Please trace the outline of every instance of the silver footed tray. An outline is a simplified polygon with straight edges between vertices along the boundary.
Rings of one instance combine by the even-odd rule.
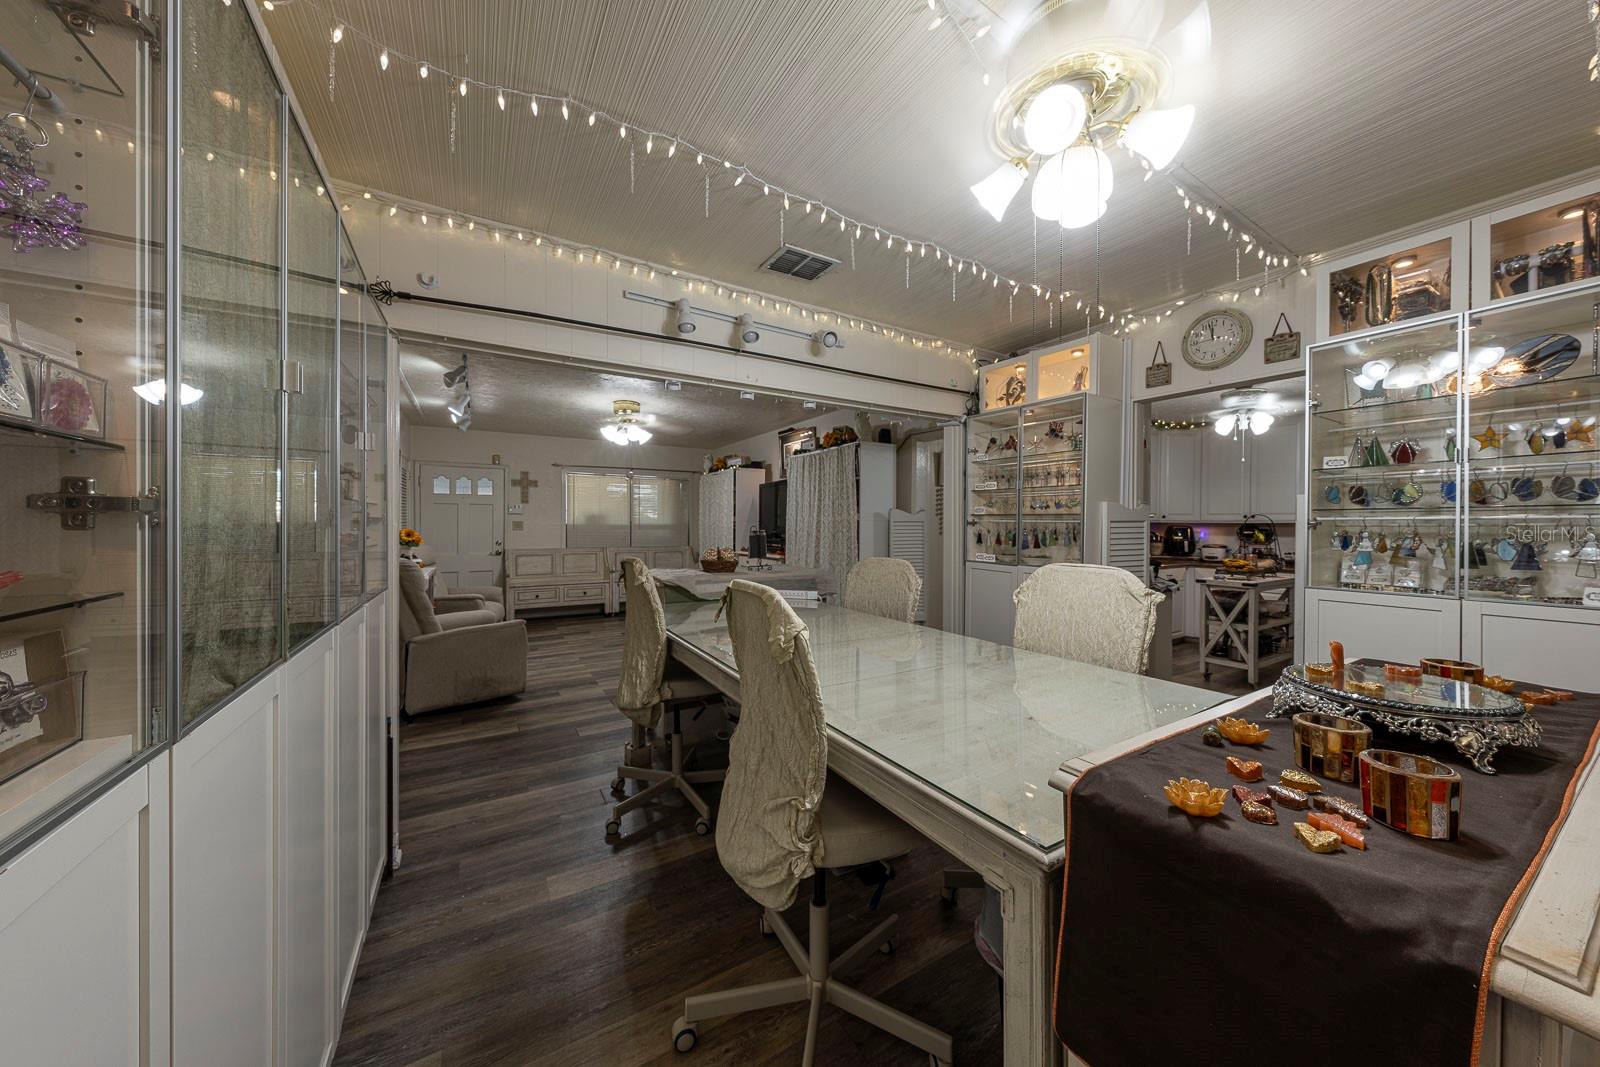
[[[1482,773],[1495,774],[1491,761],[1504,746],[1538,747],[1542,728],[1519,698],[1476,684],[1424,674],[1418,681],[1388,679],[1383,666],[1348,664],[1343,671],[1323,680],[1308,677],[1304,663],[1286,667],[1273,689],[1274,703],[1268,717],[1281,717],[1305,710],[1346,716],[1430,742],[1448,741]]]

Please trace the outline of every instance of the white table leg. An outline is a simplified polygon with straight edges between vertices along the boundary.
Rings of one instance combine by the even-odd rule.
[[[1009,1067],[1052,1067],[1061,1063],[1061,1048],[1054,1035],[1051,1012],[1054,975],[1055,919],[1049,873],[1008,863],[1007,870],[1010,886],[1001,888],[1004,922],[1003,947],[1005,972],[1003,1013],[1004,1063]]]

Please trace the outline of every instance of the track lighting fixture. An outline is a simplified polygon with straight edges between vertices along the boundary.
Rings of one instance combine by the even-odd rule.
[[[695,332],[697,326],[692,317],[692,308],[687,298],[675,300],[676,320],[675,328],[677,333],[686,336]]]
[[[746,313],[739,316],[737,320],[737,331],[740,342],[744,345],[755,344],[760,338],[760,332],[755,329],[753,313]]]
[[[812,342],[819,348],[824,349],[843,348],[842,338],[835,330],[818,330],[812,334]]]

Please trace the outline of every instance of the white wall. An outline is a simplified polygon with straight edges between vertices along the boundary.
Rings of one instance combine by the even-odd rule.
[[[1254,297],[1249,279],[1240,285],[1240,299],[1236,301],[1213,297],[1195,299],[1157,326],[1141,327],[1131,333],[1132,356],[1128,367],[1134,401],[1197,392],[1304,372],[1304,345],[1312,340],[1315,303],[1314,278],[1295,274],[1267,286],[1260,297]],[[1235,309],[1249,316],[1253,325],[1252,339],[1245,353],[1231,365],[1208,373],[1192,367],[1182,359],[1182,334],[1202,314],[1221,308]],[[1279,312],[1285,313],[1292,327],[1302,332],[1302,352],[1295,360],[1268,365],[1263,362],[1263,342],[1273,332]],[[1145,369],[1150,364],[1159,340],[1172,367],[1172,384],[1151,389],[1145,386]]]
[[[662,373],[733,382],[826,399],[944,414],[959,414],[964,408],[963,392],[971,390],[975,373],[967,356],[839,326],[846,347],[817,356],[809,342],[768,332],[759,349],[797,363],[757,359],[646,338],[624,336],[512,316],[397,301],[386,311],[390,325],[400,332],[579,358],[612,365],[646,368]],[[626,289],[674,300],[690,295],[683,282],[662,270],[654,280],[566,254],[557,258],[548,244],[493,239],[485,228],[423,226],[403,212],[391,218],[383,207],[346,191],[344,220],[369,279],[386,278],[399,290],[420,291],[417,275],[434,275],[438,283],[429,296],[545,313],[664,335],[670,323],[667,309],[623,297]],[[696,288],[691,298],[694,305],[740,315],[754,306]],[[815,322],[756,308],[756,318],[810,331]],[[696,339],[731,342],[732,326],[707,319]],[[848,374],[848,370],[880,375],[879,380]]]
[[[467,431],[410,424],[403,434],[408,457],[414,463],[451,463],[492,464],[495,453],[511,478],[525,469],[539,484],[529,490],[529,499],[522,516],[506,515],[506,549],[563,547],[563,467],[685,471],[693,473],[692,487],[696,489],[706,450],[650,444],[622,447],[600,440],[473,430]],[[413,468],[406,471],[414,494],[419,492]],[[692,525],[698,509],[693,495],[688,505]]]

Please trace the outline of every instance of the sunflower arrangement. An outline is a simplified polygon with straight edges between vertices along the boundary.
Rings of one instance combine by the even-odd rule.
[[[419,547],[424,544],[424,539],[418,530],[408,527],[402,527],[398,534],[399,545],[403,548],[412,549]]]

